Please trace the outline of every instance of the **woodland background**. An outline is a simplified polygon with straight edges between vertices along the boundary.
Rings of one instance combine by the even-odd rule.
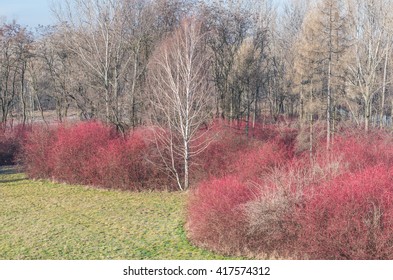
[[[200,62],[199,70],[192,74],[205,84],[197,89],[208,101],[203,107],[210,118],[217,117],[233,120],[244,120],[250,128],[260,119],[278,120],[282,117],[294,118],[304,125],[324,120],[327,130],[327,142],[341,122],[348,121],[367,130],[371,127],[392,127],[391,62],[393,27],[390,0],[358,0],[290,1],[278,7],[271,1],[197,1],[193,0],[125,1],[118,0],[106,1],[75,0],[59,2],[52,7],[58,20],[55,26],[41,26],[33,31],[25,26],[3,20],[0,30],[0,108],[0,122],[5,126],[14,123],[28,123],[45,120],[45,110],[56,110],[56,120],[62,123],[66,118],[87,119],[98,119],[115,125],[121,130],[151,123],[154,110],[152,104],[154,80],[160,80],[157,61],[163,61],[169,42],[173,42],[183,22],[197,22],[197,31],[186,30],[187,36],[197,37],[196,56],[192,63]],[[173,60],[167,62],[174,76],[182,73],[174,66],[177,62]]]

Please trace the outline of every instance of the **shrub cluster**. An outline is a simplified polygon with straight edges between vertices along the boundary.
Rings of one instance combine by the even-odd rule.
[[[310,258],[321,259],[392,259],[393,255],[392,245],[393,241],[393,187],[392,168],[384,165],[379,165],[366,168],[360,171],[339,176],[333,180],[320,185],[317,190],[307,189],[304,207],[298,209],[296,219],[301,229],[299,233],[299,250]]]
[[[112,128],[97,122],[87,122],[69,126],[62,126],[49,129],[36,126],[28,136],[21,157],[27,174],[33,178],[48,178],[63,182],[96,186],[105,188],[131,190],[166,189],[171,188],[172,184],[165,174],[151,161],[155,144],[149,141],[151,132],[147,129],[140,129],[130,133],[124,137],[117,134]]]
[[[53,168],[53,163],[51,157],[51,151],[56,141],[56,134],[54,130],[47,129],[40,126],[35,126],[32,130],[28,135],[24,144],[22,148],[21,154],[19,155],[20,161],[21,161],[28,176],[32,178],[49,178],[52,176]]]
[[[196,189],[191,192],[188,207],[188,213],[187,226],[189,237],[195,244],[218,251],[225,254],[257,254],[256,246],[259,240],[250,230],[249,212],[248,205],[257,200],[265,193],[261,186],[271,187],[266,185],[272,172],[282,167],[293,159],[293,149],[295,136],[293,130],[275,131],[270,127],[266,132],[254,130],[254,137],[248,139],[243,133],[239,134],[240,130],[229,127],[220,128],[224,131],[207,149],[202,158],[203,164],[209,179],[201,183]]]
[[[192,182],[195,187],[189,193],[186,225],[189,238],[196,244],[226,254],[259,257],[283,257],[313,259],[393,259],[393,151],[392,138],[389,134],[379,131],[366,134],[356,131],[342,131],[335,135],[332,149],[326,150],[322,132],[314,132],[322,142],[316,142],[313,149],[314,155],[311,159],[302,135],[288,125],[282,127],[256,124],[253,128],[246,128],[241,122],[233,126],[223,122],[216,122],[197,137],[198,144],[211,143],[205,150],[192,159]],[[54,127],[50,129],[36,127],[26,136],[25,129],[0,135],[1,147],[13,154],[23,142],[21,159],[29,176],[35,178],[48,178],[64,182],[83,184],[107,188],[139,191],[150,190],[176,189],[176,184],[159,165],[163,157],[169,156],[164,148],[157,149],[152,129],[138,129],[122,137],[108,126],[95,122],[86,122],[68,126]],[[1,160],[11,162],[13,157],[6,154],[0,149]]]
[[[17,156],[20,152],[23,142],[30,128],[29,126],[18,125],[12,128],[6,128],[0,125],[0,165],[11,165],[16,164],[18,160]]]
[[[209,145],[194,159],[194,163],[198,179],[199,180],[203,181],[207,178],[220,178],[224,176],[229,175],[234,172],[235,167],[234,164],[240,156],[251,148],[252,144],[243,133],[242,130],[235,129],[222,122],[215,122],[201,140],[203,142],[209,141]]]
[[[228,176],[223,178],[210,180],[202,183],[193,193],[190,199],[188,211],[188,221],[187,226],[188,232],[192,240],[200,246],[218,251],[222,251],[239,254],[243,253],[247,245],[244,237],[247,236],[247,230],[244,212],[243,205],[255,197],[255,189],[248,185],[239,181],[236,177]]]
[[[393,148],[390,135],[379,131],[374,133],[364,134],[354,131],[336,135],[333,148],[328,152],[322,143],[314,146],[315,158],[310,160],[308,151],[294,153],[296,132],[288,128],[285,135],[279,127],[275,133],[273,128],[269,127],[265,136],[261,130],[253,133],[258,136],[244,149],[237,150],[230,157],[233,163],[224,162],[225,169],[229,167],[231,175],[217,173],[191,193],[188,208],[187,228],[190,239],[196,244],[227,254],[237,254],[256,257],[261,256],[271,256],[312,259],[389,259],[393,257],[393,168]],[[224,147],[235,141],[232,137],[219,139],[230,142],[217,145]]]
[[[281,128],[270,125],[264,126],[257,124],[253,128],[249,128],[248,136],[245,132],[245,123],[240,123],[232,126],[225,122],[217,122],[214,122],[208,133],[203,137],[211,140],[206,149],[194,159],[196,167],[196,173],[201,173],[201,178],[219,178],[233,174],[241,174],[246,177],[255,177],[260,173],[259,166],[267,169],[271,168],[289,158],[293,157],[294,148],[296,137],[296,130],[287,127]],[[256,159],[256,166],[253,164]]]

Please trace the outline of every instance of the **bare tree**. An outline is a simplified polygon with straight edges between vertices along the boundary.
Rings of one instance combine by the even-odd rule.
[[[300,83],[297,79],[303,67],[305,60],[299,57],[301,51],[300,48],[304,42],[298,42],[302,34],[302,27],[308,8],[308,1],[297,0],[287,3],[284,7],[284,11],[279,18],[281,24],[278,25],[278,39],[284,62],[284,72],[282,76],[286,85],[289,97],[292,101],[293,110],[291,107],[291,115],[297,115],[300,119],[300,126],[305,123],[304,97],[302,93],[302,88],[301,83],[302,77],[300,77]]]
[[[3,24],[0,28],[0,99],[1,117],[0,122],[6,126],[13,109],[17,109],[21,114],[21,121],[24,125],[27,121],[27,104],[25,88],[26,90],[26,70],[28,61],[31,57],[30,49],[32,38],[28,31],[14,21],[9,24]]]
[[[64,42],[70,51],[78,57],[81,67],[83,67],[89,75],[92,82],[91,86],[95,88],[97,92],[101,92],[104,103],[105,119],[110,122],[121,128],[122,118],[122,105],[121,98],[124,94],[126,89],[125,85],[129,67],[132,57],[130,54],[129,35],[130,35],[128,27],[126,1],[118,0],[67,0],[54,10],[61,25],[64,36]]]
[[[55,28],[49,27],[42,27],[38,30],[40,33],[41,39],[36,41],[35,45],[36,65],[29,65],[32,67],[40,67],[41,69],[35,71],[40,71],[40,73],[30,73],[32,79],[37,79],[39,74],[41,75],[40,80],[43,81],[44,79],[47,85],[46,91],[50,89],[50,96],[54,99],[58,121],[61,122],[67,117],[68,110],[71,105],[72,99],[72,93],[74,82],[74,78],[75,74],[73,70],[73,65],[76,61],[76,57],[67,48],[64,43],[63,37],[61,32]]]
[[[238,92],[236,92],[236,86],[231,83],[231,77],[234,73],[234,67],[236,54],[241,46],[243,41],[246,37],[250,24],[250,14],[246,14],[246,10],[240,3],[244,1],[214,1],[209,5],[204,5],[201,13],[204,20],[204,29],[208,30],[207,43],[213,54],[213,78],[216,89],[215,111],[216,117],[228,118],[230,120],[236,119],[236,100],[238,100]]]
[[[204,149],[207,143],[198,141],[200,126],[211,117],[211,92],[208,80],[209,68],[209,60],[203,45],[205,35],[201,31],[201,23],[194,18],[183,20],[179,28],[158,47],[150,62],[148,80],[150,85],[154,122],[158,128],[157,137],[169,151],[169,158],[163,158],[166,166],[177,182],[179,189],[184,190],[189,189],[190,159]],[[182,160],[183,171],[176,166],[178,160]],[[183,172],[184,178],[180,178]]]
[[[373,0],[371,1],[355,1],[354,12],[355,25],[353,30],[355,39],[351,54],[353,63],[349,64],[350,74],[350,78],[354,94],[360,96],[364,107],[364,128],[368,132],[372,113],[372,105],[374,97],[380,92],[382,92],[383,101],[386,88],[386,76],[388,59],[392,44],[391,26],[393,18],[390,13],[390,9],[393,5],[392,1],[388,0]]]

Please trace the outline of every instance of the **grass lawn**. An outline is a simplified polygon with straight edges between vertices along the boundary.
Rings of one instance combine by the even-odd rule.
[[[117,259],[223,259],[225,258],[195,247],[187,241],[183,228],[186,193],[135,193],[103,190],[48,182],[27,180],[23,173],[15,173],[12,169],[4,167],[0,169],[0,259]]]

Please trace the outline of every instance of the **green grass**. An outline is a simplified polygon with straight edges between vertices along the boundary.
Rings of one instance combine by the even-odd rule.
[[[26,179],[25,174],[13,172],[13,169],[2,167],[0,171],[0,259],[20,260],[25,259],[180,259],[224,259],[224,257],[192,246],[186,238],[183,228],[185,212],[186,193],[137,193],[103,190],[84,187],[53,183],[46,181],[34,181]]]

